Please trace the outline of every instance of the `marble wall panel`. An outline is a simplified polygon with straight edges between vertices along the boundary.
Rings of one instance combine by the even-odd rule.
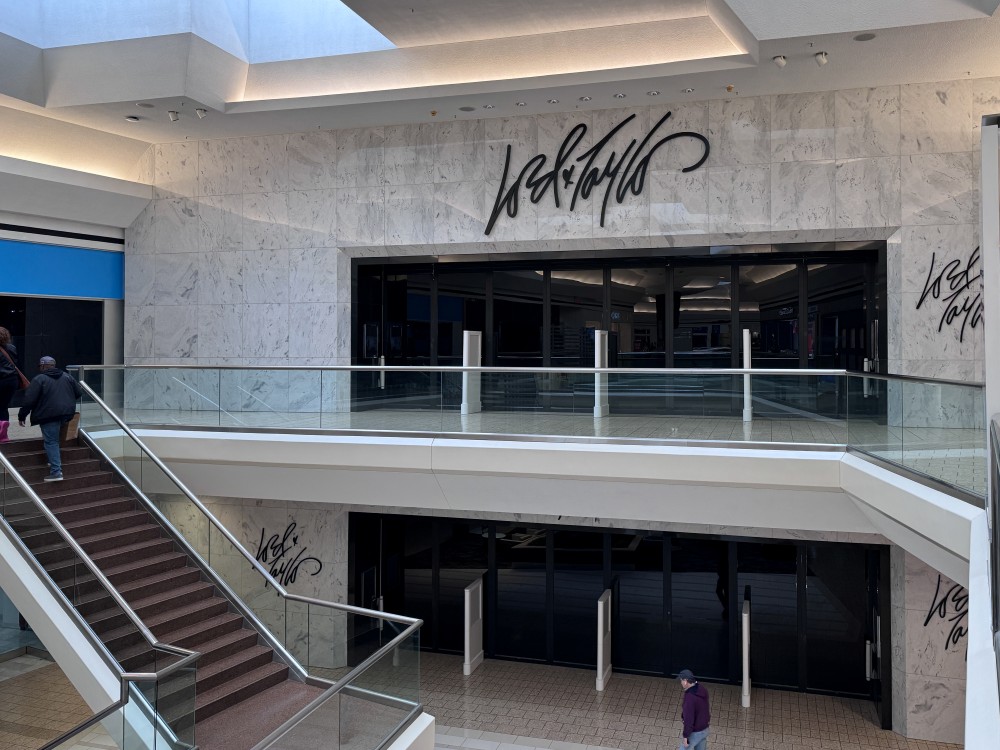
[[[152,185],[154,181],[154,162],[155,146],[149,146],[137,162],[135,174],[135,181],[145,185]]]
[[[264,303],[281,304],[289,302],[289,251],[285,249],[268,249],[270,250],[249,251],[243,252],[243,280],[244,294],[246,302],[252,304]]]
[[[652,173],[649,186],[650,214],[650,233],[667,235],[678,234],[700,234],[709,232],[708,187],[708,169],[702,168],[685,174],[679,170]]]
[[[198,146],[198,196],[209,196],[241,194],[243,190],[243,151],[240,138],[199,141]]]
[[[433,191],[425,184],[411,185],[386,185],[384,192],[385,218],[385,241],[386,245],[434,244],[434,214],[435,210]]]
[[[516,207],[516,216],[510,216],[507,208],[500,206],[497,218],[488,237],[491,242],[528,242],[538,239],[538,206],[530,201],[529,192],[521,191]],[[488,219],[497,204],[502,202],[504,198],[500,195],[501,187],[499,180],[488,180],[485,184],[485,192],[484,201],[486,218]],[[511,181],[508,181],[507,188],[511,188]]]
[[[684,102],[652,107],[649,111],[649,127],[653,128],[665,116],[669,113],[669,117],[661,126],[654,137],[653,142],[672,133],[691,132],[709,138],[709,102]],[[650,171],[681,170],[697,163],[705,156],[705,146],[700,140],[690,137],[676,138],[657,150],[650,161]]]
[[[709,138],[711,142],[711,151],[708,163],[713,166],[724,166],[758,164],[768,164],[771,160],[770,131],[771,106],[769,96],[720,100],[712,100],[709,104]]]
[[[516,179],[522,167],[529,160],[539,154],[538,123],[535,117],[492,118],[485,121],[485,179],[498,185],[502,177],[508,146],[511,154],[509,167],[508,186]]]
[[[579,156],[589,149],[605,133],[596,133],[594,126],[594,112],[568,112],[540,115],[535,118],[537,125],[537,153],[547,156],[547,165],[551,165],[552,161],[574,128],[582,126],[586,129],[577,140],[578,144],[572,153]],[[535,153],[523,154],[520,159],[515,152],[513,164],[519,170]],[[499,176],[490,174],[490,178]]]
[[[836,165],[836,227],[868,227],[899,226],[901,218],[900,189],[900,160],[894,157],[866,158],[838,161]]]
[[[338,287],[338,261],[339,255],[336,248],[328,247],[294,249],[289,251],[289,298],[293,303],[335,302],[342,299],[338,296],[343,290]],[[347,277],[347,294],[349,298],[350,266],[348,262]]]
[[[198,144],[195,142],[164,143],[155,146],[154,167],[154,198],[194,197],[197,193],[198,185]]]
[[[978,192],[978,187],[974,182],[974,164],[979,155],[969,152],[938,154],[913,154],[902,157],[901,171],[902,221],[904,225],[917,224],[952,224],[971,223],[979,219],[974,197]]]
[[[482,182],[439,182],[434,185],[434,235],[436,243],[479,242],[483,241],[486,222],[485,193]]]
[[[762,231],[769,229],[771,209],[770,196],[770,164],[728,167],[711,167],[708,172],[710,231],[732,233]]]
[[[435,167],[434,178],[435,182],[471,182],[483,180],[485,176],[485,125],[483,120],[454,120],[435,124]]]
[[[384,183],[385,175],[384,128],[374,128],[337,131],[336,188],[352,188],[380,186]]]
[[[241,144],[243,154],[242,165],[243,193],[280,193],[288,190],[289,177],[288,164],[289,135],[272,135],[243,138]]]
[[[387,126],[384,130],[384,180],[387,185],[404,185],[427,184],[434,181],[435,140],[435,127],[432,123]]]
[[[332,303],[289,304],[290,329],[289,334],[289,357],[331,357],[337,354],[336,340],[337,330],[337,305]]]
[[[288,358],[289,327],[288,304],[247,304],[244,313],[243,342],[243,356],[250,358]]]
[[[809,162],[789,162],[774,164],[771,168],[771,227],[774,231],[800,229],[824,229],[832,226],[834,218],[836,166],[834,161],[813,161]]]
[[[231,195],[205,196],[198,200],[198,210],[200,226],[200,249],[206,252],[242,250],[243,246],[243,196],[239,194]]]
[[[289,136],[287,147],[288,190],[299,191],[334,188],[336,184],[337,141],[335,131],[317,130]]]
[[[200,224],[198,216],[198,205],[195,200],[186,198],[168,198],[154,201],[155,253],[186,253],[197,252],[200,248]]]
[[[155,256],[137,255],[128,254],[124,258],[124,273],[125,297],[132,306],[144,306],[154,304],[154,288],[155,270],[157,258]]]
[[[943,281],[938,299],[934,299],[933,283],[949,264],[958,261],[958,268],[967,268],[977,244],[976,229],[972,224],[950,224],[946,225],[903,227],[901,231],[901,252],[903,259],[899,289],[904,292],[923,293],[926,288],[930,298],[924,303],[938,308],[944,313],[943,299],[951,294],[950,283]],[[981,264],[977,263],[971,273],[978,274]]]
[[[901,154],[963,152],[975,150],[978,145],[976,139],[979,116],[975,115],[972,108],[972,82],[967,80],[934,83],[906,84],[900,87],[901,127]]]
[[[338,239],[338,246],[343,247],[358,245],[369,246],[384,244],[385,228],[384,188],[379,187],[360,189],[340,189],[336,191],[336,216]]]
[[[284,412],[288,410],[288,384],[290,371],[274,370],[221,370],[220,401],[224,410],[236,413],[241,412]]]
[[[127,304],[124,310],[124,355],[127,362],[139,358],[148,358],[153,357],[154,325],[156,308],[151,305],[144,305],[138,306]]]
[[[322,411],[322,385],[324,373],[320,370],[304,371],[296,371],[288,372],[288,411],[300,413],[306,412],[314,413]]]
[[[200,345],[218,357],[239,357],[242,353],[243,329],[243,316],[246,305],[241,304],[219,304],[215,305],[198,305],[198,338]]]
[[[182,306],[156,306],[153,327],[153,356],[159,358],[176,358],[189,359],[198,356],[198,326],[196,305],[186,305]]]
[[[287,247],[288,233],[288,208],[287,193],[279,192],[244,193],[242,206],[243,222],[243,250],[279,249]]]
[[[837,91],[835,95],[835,120],[836,124],[835,143],[836,159],[846,159],[869,157],[892,156],[900,154],[900,107],[898,86],[888,86]]]
[[[130,254],[151,254],[155,252],[155,229],[156,201],[151,201],[143,210],[134,221],[124,232],[124,250]]]
[[[198,283],[199,255],[195,253],[159,255],[154,257],[155,269],[153,292],[154,303],[158,306],[196,304],[198,300]]]
[[[199,267],[198,302],[203,305],[238,304],[245,302],[245,297],[243,280],[244,270],[242,252],[212,252],[199,255]]]
[[[907,736],[911,738],[960,744],[964,738],[965,718],[965,680],[952,680],[944,678],[930,678],[919,675],[906,674],[906,688],[908,697],[906,727]]]
[[[772,98],[771,133],[771,161],[778,162],[820,160],[830,160],[835,158],[835,119],[834,92],[777,95]]]
[[[288,193],[288,229],[287,242],[289,247],[301,248],[322,247],[331,247],[337,245],[337,212],[336,191],[331,188],[321,190],[296,190]]]

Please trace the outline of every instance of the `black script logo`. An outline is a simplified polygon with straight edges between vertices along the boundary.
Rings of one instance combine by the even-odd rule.
[[[974,330],[982,320],[984,311],[981,280],[984,274],[980,264],[980,249],[978,246],[964,265],[960,259],[953,259],[946,264],[935,274],[936,254],[932,254],[931,263],[922,293],[916,305],[916,310],[920,308],[929,297],[943,300],[945,307],[939,322],[938,333],[946,324],[950,326],[960,324],[959,341],[963,342],[967,327]]]
[[[293,522],[288,525],[283,535],[274,534],[266,538],[266,531],[262,527],[256,559],[268,567],[271,575],[280,582],[282,586],[287,586],[295,582],[300,568],[305,565],[308,572],[309,567],[314,567],[310,575],[318,575],[322,569],[322,562],[314,557],[305,557],[307,549],[303,547],[292,555],[299,543],[298,536],[295,531],[297,524]]]
[[[562,192],[572,189],[569,210],[574,211],[579,198],[588,199],[593,191],[605,185],[599,226],[604,227],[607,207],[612,194],[620,205],[630,193],[637,196],[643,192],[652,156],[662,147],[677,138],[694,138],[703,144],[704,152],[696,163],[682,169],[683,173],[693,171],[704,164],[709,154],[709,143],[706,137],[698,133],[686,131],[672,133],[650,144],[657,132],[673,113],[668,112],[651,129],[639,143],[633,138],[621,155],[611,150],[605,161],[601,153],[614,136],[635,118],[635,114],[628,116],[592,147],[574,158],[574,153],[587,133],[588,125],[581,123],[572,128],[560,146],[548,169],[549,157],[543,154],[536,155],[526,163],[509,187],[508,180],[511,170],[512,146],[507,146],[502,179],[485,232],[488,236],[503,211],[512,219],[517,216],[522,187],[529,192],[530,201],[536,205],[550,193],[556,208],[561,206]]]
[[[924,622],[924,627],[928,627],[931,622],[936,617],[952,624],[946,638],[944,647],[947,651],[950,646],[958,646],[959,642],[967,635],[965,621],[968,614],[968,592],[959,584],[954,584],[942,594],[942,576],[939,574],[935,595]]]

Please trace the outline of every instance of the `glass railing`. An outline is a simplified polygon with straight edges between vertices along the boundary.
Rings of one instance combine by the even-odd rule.
[[[122,683],[119,700],[51,742],[45,748],[78,747],[83,733],[100,724],[105,736],[123,750],[181,750],[195,747],[196,652],[160,643],[147,628],[26,481],[21,472],[41,471],[45,467],[15,466],[8,457],[0,454],[0,529],[77,626],[80,633]],[[20,464],[34,459],[18,459]]]
[[[342,430],[477,435],[541,436],[558,439],[717,441],[762,444],[845,446],[983,497],[986,483],[985,410],[981,384],[846,372],[840,370],[584,369],[352,367],[245,367],[121,366],[85,369],[81,375],[127,423],[251,430]]]
[[[255,556],[230,531],[142,442],[114,409],[84,383],[80,428],[85,439],[114,468],[161,524],[176,531],[179,543],[244,617],[253,622],[266,642],[280,654],[300,680],[327,689],[315,703],[308,720],[325,726],[339,720],[342,747],[373,750],[422,711],[419,700],[419,620],[309,597],[307,568],[316,562],[311,559],[291,561],[285,554],[285,540],[279,535],[263,541]],[[105,374],[104,391],[116,404],[125,402],[106,387],[114,379]],[[212,373],[205,373],[198,386],[203,390]],[[338,719],[338,705],[352,703],[347,714],[341,705]]]
[[[990,583],[992,624],[994,651],[997,666],[998,682],[1000,682],[1000,415],[994,415],[991,420],[989,437],[990,453],[990,469],[991,479],[987,507],[988,526],[990,537]]]

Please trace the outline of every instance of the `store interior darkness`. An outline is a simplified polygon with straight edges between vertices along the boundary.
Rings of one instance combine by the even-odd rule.
[[[53,356],[61,367],[80,364],[101,364],[103,355],[103,325],[104,305],[102,301],[38,297],[0,296],[0,326],[6,327],[10,332],[18,352],[19,365],[29,379],[37,373],[37,363],[42,356]]]
[[[461,365],[463,330],[483,331],[483,365],[501,367],[589,367],[593,365],[593,330],[609,330],[610,367],[724,367],[740,366],[741,329],[750,328],[753,367],[863,369],[866,359],[885,367],[884,349],[885,243],[827,243],[688,249],[658,256],[573,258],[571,254],[498,262],[465,262],[392,263],[356,261],[354,280],[354,363],[363,364],[418,365]]]
[[[687,667],[706,681],[741,682],[741,612],[746,595],[751,599],[751,674],[755,686],[874,698],[886,722],[889,710],[882,705],[877,652],[891,654],[888,629],[889,600],[880,583],[888,581],[888,555],[886,547],[804,541],[779,541],[615,529],[579,528],[510,522],[353,513],[349,516],[350,602],[422,618],[421,649],[451,653],[463,653],[463,590],[479,576],[484,576],[485,650],[487,657],[596,668],[597,600],[606,589],[612,590],[612,663],[616,671],[668,677]],[[866,643],[877,643],[870,672],[866,664]]]

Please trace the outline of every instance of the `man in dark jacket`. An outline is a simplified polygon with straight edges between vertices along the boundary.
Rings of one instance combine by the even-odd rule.
[[[684,691],[682,708],[683,738],[680,748],[692,748],[696,750],[706,750],[708,738],[710,718],[708,690],[698,682],[691,671],[683,668],[678,674],[678,678]]]
[[[39,362],[40,374],[34,377],[24,394],[23,405],[18,413],[19,425],[24,426],[26,418],[31,414],[31,424],[40,426],[43,437],[43,442],[50,467],[50,473],[43,480],[47,482],[61,481],[63,479],[59,441],[61,426],[72,418],[76,410],[77,401],[82,395],[82,389],[73,377],[61,370],[57,369],[55,359],[49,356],[43,356]]]

